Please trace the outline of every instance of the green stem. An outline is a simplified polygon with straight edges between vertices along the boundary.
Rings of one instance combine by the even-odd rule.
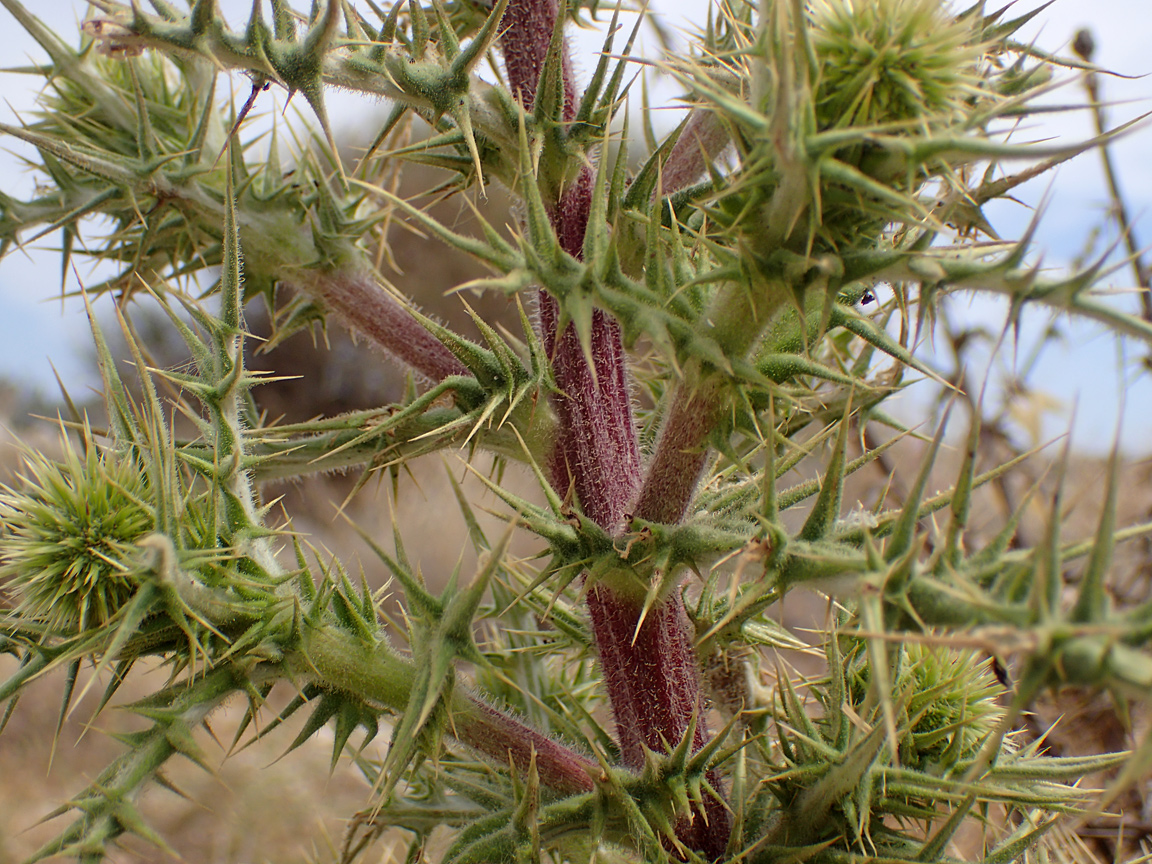
[[[565,795],[591,791],[600,766],[494,708],[470,693],[454,688],[447,706],[452,719],[447,728],[460,742],[487,756],[498,765],[513,764],[518,772],[527,773],[534,752],[540,781],[556,792]],[[286,662],[300,675],[313,675],[323,684],[350,692],[395,711],[404,710],[408,703],[412,682],[416,677],[413,665],[383,644],[372,646],[332,626],[312,626],[305,623],[302,628],[300,652],[296,658],[287,657]]]
[[[635,516],[647,521],[675,524],[683,519],[709,456],[708,440],[718,427],[731,394],[722,371],[697,363],[686,371],[675,391],[635,508]],[[761,296],[754,298],[745,286],[730,285],[723,290],[704,319],[712,323],[710,335],[734,358],[745,355],[785,302],[785,291],[781,283],[771,283]]]
[[[287,645],[282,662],[293,680],[310,679],[325,687],[346,691],[396,713],[408,709],[413,682],[418,678],[413,662],[400,656],[384,641],[371,644],[331,624],[315,624],[304,619],[295,630],[299,642]],[[593,761],[544,736],[469,693],[457,688],[452,691],[447,705],[451,720],[447,729],[453,737],[505,767],[510,761],[518,772],[528,773],[534,753],[540,781],[559,794],[566,795],[591,791],[600,767]],[[227,594],[191,580],[175,580],[173,586],[188,605],[207,620],[218,619],[226,624],[226,632],[242,632],[255,622],[255,617],[228,599]],[[265,608],[256,614],[267,621],[275,616],[275,611]]]

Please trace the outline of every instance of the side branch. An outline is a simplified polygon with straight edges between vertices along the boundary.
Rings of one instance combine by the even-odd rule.
[[[696,109],[692,113],[663,165],[658,189],[654,190],[654,195],[668,196],[687,187],[704,175],[710,163],[721,155],[730,142],[729,135],[716,115],[710,111]]]
[[[498,765],[508,765],[510,758],[518,772],[527,773],[533,751],[541,782],[565,796],[593,790],[592,776],[599,771],[599,766],[471,695],[455,690],[448,705],[452,720],[448,729],[459,741],[487,756]],[[392,710],[404,710],[409,700],[411,684],[416,677],[410,663],[384,646],[372,647],[331,627],[316,628],[305,626],[302,633],[303,641],[297,672],[305,676],[319,674],[319,679],[378,703]]]
[[[306,286],[293,282],[283,283],[290,287],[303,288],[308,295],[318,300],[350,329],[364,336],[374,345],[408,366],[431,382],[439,382],[451,376],[467,376],[471,374],[450,350],[412,316],[409,311],[368,273],[344,270],[340,271],[308,273]]]

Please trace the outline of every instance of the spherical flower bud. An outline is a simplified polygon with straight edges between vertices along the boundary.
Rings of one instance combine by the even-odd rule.
[[[62,457],[56,460],[31,450],[24,452],[22,467],[12,485],[0,486],[0,587],[15,596],[18,616],[43,622],[51,633],[66,634],[102,626],[129,600],[138,585],[134,573],[135,541],[152,530],[154,519],[148,500],[146,481],[138,466],[126,455],[100,451],[91,440],[82,455],[65,439]]]
[[[982,88],[977,66],[984,52],[977,14],[956,18],[940,0],[817,0],[810,4],[811,38],[820,69],[815,95],[816,121],[819,129],[907,124],[915,133],[951,124],[966,113],[970,99]]]

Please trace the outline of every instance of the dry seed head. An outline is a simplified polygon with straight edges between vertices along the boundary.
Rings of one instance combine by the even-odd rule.
[[[13,594],[19,605],[17,613],[44,622],[53,632],[66,634],[104,625],[130,598],[138,585],[134,575],[135,541],[152,530],[154,519],[147,502],[146,481],[136,465],[120,454],[99,452],[91,441],[82,455],[65,439],[63,456],[57,461],[30,450],[23,455],[23,468],[13,485],[0,487],[0,587]]]

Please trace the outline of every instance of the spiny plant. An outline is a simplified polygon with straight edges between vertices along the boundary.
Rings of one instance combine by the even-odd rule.
[[[626,100],[640,62],[615,10],[543,0],[409,0],[381,8],[327,0],[303,14],[276,0],[232,30],[210,0],[187,9],[97,0],[74,49],[16,0],[1,2],[49,56],[26,71],[45,80],[40,112],[3,132],[32,146],[39,187],[29,200],[0,196],[0,243],[5,251],[57,231],[66,270],[78,252],[120,267],[87,294],[113,293],[140,382],[130,390],[98,325],[92,325],[108,420],[97,430],[76,411],[62,458],[34,454],[2,493],[1,576],[15,603],[1,618],[0,649],[17,661],[0,692],[10,714],[25,686],[51,669],[66,669],[63,718],[86,662],[103,710],[137,668],[166,665],[169,680],[126,708],[144,720],[116,762],[54,815],[74,820],[34,856],[98,860],[126,833],[163,845],[136,805],[177,754],[211,767],[198,730],[228,698],[248,700],[236,744],[261,739],[297,712],[309,713],[291,747],[332,726],[333,764],[345,753],[372,784],[372,800],[352,821],[341,856],[355,860],[389,828],[407,832],[414,861],[434,828],[451,830],[445,861],[950,861],[967,827],[982,831],[980,861],[1049,860],[1067,816],[1104,803],[1076,778],[1125,764],[1118,784],[1139,775],[1152,752],[1059,758],[1016,738],[1016,720],[1043,688],[1088,685],[1147,702],[1152,688],[1150,606],[1114,610],[1108,592],[1114,546],[1152,526],[1116,527],[1117,457],[1112,458],[1099,528],[1089,541],[1066,543],[1057,493],[1039,546],[1013,544],[1022,509],[989,538],[968,529],[975,489],[1013,469],[1015,461],[977,472],[980,412],[973,411],[954,486],[927,494],[947,422],[941,422],[900,507],[846,514],[844,480],[908,433],[883,408],[911,376],[936,376],[913,352],[943,296],[966,290],[1008,297],[1013,321],[1031,306],[1098,320],[1121,338],[1152,341],[1152,326],[1093,293],[1102,266],[1053,279],[1027,261],[1027,242],[986,241],[982,205],[1104,139],[1058,144],[1009,141],[1065,62],[1013,38],[1034,13],[949,8],[932,0],[721,0],[689,52],[660,62],[683,89],[688,117],[662,138],[644,117],[646,148],[632,138]],[[447,449],[517,465],[540,482],[534,501],[475,471],[506,507],[508,531],[490,538],[457,484],[477,572],[444,574],[438,595],[424,582],[401,537],[365,539],[404,596],[404,632],[388,629],[377,597],[273,520],[264,484],[328,470],[394,474],[419,455]],[[274,425],[258,411],[260,377],[245,367],[244,305],[258,297],[272,310],[274,341],[335,318],[409,368],[412,384],[398,404],[294,425]],[[515,299],[523,332],[512,334],[475,315],[478,343],[421,314],[382,272],[389,226],[401,220],[482,262],[492,275],[440,289],[503,293]],[[786,659],[809,644],[770,616],[775,604],[800,585],[830,592],[823,676],[801,677]],[[324,105],[331,86],[387,99],[393,108],[371,147],[354,162],[342,156]],[[432,165],[477,212],[475,234],[461,233],[395,193],[399,164]],[[318,125],[284,163],[280,128],[261,145],[249,111],[272,86],[307,101]],[[152,369],[129,320],[139,294],[156,298],[192,357],[181,369]],[[565,27],[607,18],[605,46],[582,87],[572,70]],[[502,229],[483,218],[485,188],[496,182],[520,199],[518,224]],[[215,89],[233,71],[251,80],[248,102],[221,112]],[[850,459],[856,429],[891,427],[888,442]],[[821,461],[817,478],[788,486],[784,478],[807,456]],[[538,558],[509,556],[513,532],[538,538]],[[1001,686],[974,648],[1010,665],[1014,683]],[[893,293],[871,317],[857,307],[883,282]],[[265,704],[280,682],[296,695],[275,715]],[[203,275],[218,307],[189,299]],[[387,729],[386,756],[374,760],[365,746]],[[96,215],[108,231],[79,245]],[[501,72],[495,85],[478,74],[486,60]]]

